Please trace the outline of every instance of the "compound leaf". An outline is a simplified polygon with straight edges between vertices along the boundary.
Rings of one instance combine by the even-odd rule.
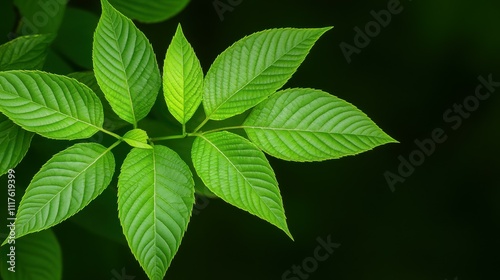
[[[313,29],[298,29],[290,28],[265,30],[241,39],[218,56],[208,71],[204,83],[203,104],[207,118],[214,120],[222,120],[241,113],[251,108],[259,103],[284,85],[301,64],[312,47],[322,34],[332,28],[328,27]]]
[[[48,34],[39,34],[37,35],[21,36],[5,44],[0,46],[0,71],[15,70],[21,69],[28,70],[32,70],[41,69],[45,61],[50,44],[55,36]]]
[[[250,140],[267,153],[281,159],[293,161],[318,161],[338,158],[344,156],[357,154],[371,149],[380,145],[396,141],[382,131],[373,121],[357,108],[347,102],[320,90],[296,88],[278,92],[254,108],[244,123],[243,126]]]
[[[133,148],[124,160],[118,182],[118,205],[120,221],[126,238],[130,248],[150,279],[163,279],[164,275],[177,251],[189,221],[194,202],[194,183],[190,169],[175,152],[165,146],[155,145],[153,149],[143,149]]]
[[[23,129],[15,124],[9,119],[7,117],[0,113],[0,175],[5,174],[9,169],[13,168],[19,164],[26,154],[30,146],[31,141],[34,134]]]
[[[189,2],[189,0],[158,0],[154,1],[132,0],[110,0],[110,4],[111,3],[120,11],[128,17],[134,19],[138,20],[142,22],[151,23],[157,22],[165,20],[174,16],[182,10]]]
[[[207,187],[216,195],[228,203],[257,216],[269,222],[284,231],[288,236],[292,238],[287,226],[282,200],[274,172],[265,156],[254,144],[242,137],[226,131],[199,135],[193,144],[192,151],[193,163],[196,171]]]
[[[86,206],[101,193],[110,183],[114,173],[115,167],[114,157],[109,149],[95,143],[78,143],[56,154],[46,163],[42,167],[33,178],[26,191],[20,203],[16,220],[16,238],[54,226],[78,212]]]
[[[182,124],[186,124],[188,120],[192,117],[201,103],[203,86],[203,72],[199,61],[193,49],[185,37],[183,33],[180,25],[178,25],[177,30],[169,47],[166,54],[163,73],[163,82],[164,96],[171,114]]]
[[[155,101],[161,86],[161,78],[155,55],[151,45],[145,35],[127,18],[110,5],[106,0],[102,0],[102,14],[94,35],[93,48],[93,62],[96,79],[106,98],[117,115],[126,121],[134,125],[148,114]]]
[[[48,138],[67,140],[82,139],[90,137],[102,128],[103,120],[103,110],[102,105],[95,93],[85,85],[73,79],[63,76],[37,71],[12,71],[0,72],[0,110],[15,123],[26,130],[34,132]]]
[[[15,244],[3,246],[1,250],[2,256],[8,258],[0,264],[0,273],[3,280],[23,280],[27,279],[48,280],[58,280],[62,279],[62,252],[58,241],[52,230],[48,229],[24,237],[20,239],[15,240]],[[11,253],[10,246],[15,246],[15,252],[14,271],[8,270],[10,266],[9,262]]]

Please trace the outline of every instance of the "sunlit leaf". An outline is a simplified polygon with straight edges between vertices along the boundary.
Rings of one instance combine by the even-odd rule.
[[[314,44],[330,27],[313,29],[297,29],[291,28],[267,30],[255,33],[240,40],[220,54],[214,62],[207,73],[204,83],[203,104],[207,118],[214,120],[222,120],[241,113],[253,107],[283,86],[289,79],[303,61]]]
[[[164,146],[155,145],[153,149],[143,149],[133,148],[126,158],[121,168],[118,184],[118,199],[119,215],[123,230],[132,252],[151,280],[159,280],[163,278],[177,251],[189,221],[194,202],[194,183],[189,168],[175,152]]]
[[[26,130],[34,132],[48,138],[69,140],[87,138],[93,135],[103,126],[103,111],[102,106],[98,98],[92,90],[83,84],[73,79],[63,76],[37,71],[14,71],[0,72],[0,111],[17,124]]]
[[[357,154],[371,149],[377,146],[396,141],[386,134],[362,112],[351,104],[320,90],[308,89],[288,89],[277,93],[254,108],[243,125],[248,136],[256,145],[270,155],[286,160],[295,161],[318,161],[338,158],[344,156]]]
[[[54,155],[40,170],[33,178],[20,203],[16,219],[16,238],[54,226],[78,212],[86,206],[101,193],[110,184],[115,168],[114,158],[110,150],[96,143],[78,143]]]
[[[282,200],[274,172],[264,154],[253,144],[245,138],[229,132],[223,131],[199,135],[193,144],[192,157],[196,171],[208,188],[216,195],[230,204],[242,209],[263,219],[283,230],[292,239],[287,225]]]
[[[167,51],[164,64],[163,77],[163,83],[164,95],[170,112],[181,124],[185,124],[194,114],[201,103],[203,84],[203,72],[199,61],[192,47],[184,36],[180,24]]]
[[[121,14],[106,1],[102,0],[102,14],[94,36],[93,47],[93,62],[95,75],[99,85],[116,114],[126,121],[134,125],[148,114],[155,101],[161,86],[161,78],[155,55],[151,45],[145,35],[134,25],[132,21]]]
[[[4,174],[10,169],[16,167],[19,162],[23,159],[27,152],[30,146],[31,140],[34,134],[23,129],[15,124],[9,119],[0,113],[0,175]]]

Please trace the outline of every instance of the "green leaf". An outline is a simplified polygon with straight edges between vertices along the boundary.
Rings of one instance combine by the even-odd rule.
[[[173,258],[177,251],[189,221],[194,202],[194,183],[189,168],[175,152],[164,146],[155,145],[153,149],[132,149],[124,161],[118,181],[118,197],[119,215],[123,230],[130,248],[150,279],[154,280],[163,278]]]
[[[145,35],[127,18],[113,8],[106,0],[102,0],[102,14],[94,35],[93,48],[93,62],[95,74],[98,83],[114,111],[124,120],[136,126],[138,121],[147,115],[155,102],[161,86],[161,78],[155,55],[151,45]]]
[[[86,206],[101,193],[110,183],[114,173],[115,167],[114,157],[109,149],[95,143],[78,143],[56,154],[35,174],[20,203],[16,220],[16,238],[54,226],[78,212]]]
[[[151,147],[147,142],[149,138],[145,130],[139,129],[135,129],[128,131],[123,137],[124,141],[130,145],[131,146],[137,148],[148,149],[152,149],[152,145]]]
[[[312,47],[312,45],[331,27],[314,29],[298,29],[290,28],[265,30],[251,35],[240,40],[219,55],[207,73],[204,83],[203,104],[207,118],[214,120],[222,120],[241,113],[255,106],[284,85],[301,64]]]
[[[41,34],[39,35],[32,35],[19,37],[5,44],[0,46],[0,71],[15,70],[32,70],[41,69],[45,61],[50,44],[55,36],[47,34]]]
[[[202,99],[203,81],[203,72],[199,61],[193,49],[185,37],[179,23],[177,30],[167,51],[164,63],[163,76],[163,90],[165,99],[169,110],[176,120],[185,125],[189,119],[193,116],[200,104]]]
[[[20,126],[26,130],[34,132],[48,138],[68,140],[88,138],[101,129],[103,122],[103,111],[102,106],[98,98],[92,90],[83,84],[73,79],[63,76],[37,71],[8,71],[0,73],[0,111]]]
[[[14,4],[18,7],[21,15],[21,20],[18,28],[18,32],[23,35],[50,33],[57,34],[65,12],[67,0],[47,0],[43,1],[37,0],[14,0]]]
[[[371,149],[380,145],[396,141],[385,133],[362,112],[347,102],[320,90],[296,88],[278,92],[254,108],[243,125],[249,139],[268,154],[281,159],[293,161],[319,161],[338,158],[344,156],[357,154]]]
[[[132,0],[110,0],[111,4],[128,17],[134,19],[138,20],[142,22],[150,23],[159,22],[165,20],[174,16],[185,8],[185,7],[189,2],[189,0],[158,0],[154,1]]]
[[[3,280],[26,280],[30,279],[43,280],[57,280],[62,279],[62,252],[58,241],[52,230],[48,229],[40,232],[35,233],[20,239],[16,239],[14,244],[3,246],[1,250],[2,258],[0,273]],[[15,246],[15,272],[8,270],[10,266],[9,262],[10,258],[7,254],[11,254],[10,246]],[[4,257],[6,258],[4,262]]]
[[[109,103],[106,99],[103,93],[98,84],[93,71],[83,71],[81,72],[74,72],[67,75],[67,76],[75,79],[89,87],[96,94],[100,100],[103,106],[104,118],[103,128],[109,131],[114,131],[130,124],[123,120],[114,112]]]
[[[208,188],[215,194],[226,202],[261,218],[283,230],[289,237],[293,239],[288,229],[281,196],[275,174],[265,156],[256,146],[246,139],[235,134],[225,131],[199,135],[193,144],[192,157],[196,171]]]
[[[15,167],[19,164],[26,154],[30,146],[31,141],[34,134],[23,129],[15,124],[5,116],[2,114],[0,114],[0,175],[4,174],[10,169]]]

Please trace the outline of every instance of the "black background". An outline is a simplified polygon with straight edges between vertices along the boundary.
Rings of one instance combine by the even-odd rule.
[[[192,1],[178,16],[158,24],[138,24],[152,42],[160,62],[179,22],[197,54],[205,72],[218,54],[238,39],[257,31],[277,27],[313,27],[336,26],[319,40],[297,72],[285,87],[308,87],[322,89],[355,105],[369,116],[386,132],[401,143],[382,146],[357,156],[317,163],[291,163],[269,158],[278,178],[290,229],[296,241],[290,241],[284,233],[263,221],[218,200],[210,200],[192,219],[179,251],[164,279],[380,279],[389,280],[500,279],[500,211],[499,154],[500,86],[459,124],[445,119],[443,113],[473,96],[480,76],[500,82],[500,6],[492,1],[442,1],[401,0],[402,12],[393,15],[389,24],[381,29],[358,54],[351,54],[349,64],[340,47],[342,42],[355,46],[355,26],[363,29],[373,18],[370,12],[385,9],[390,1],[281,1],[243,0],[230,11],[224,12],[222,22],[211,1]],[[128,248],[85,231],[70,220],[54,227],[62,247],[64,260],[64,279],[112,279],[123,270],[134,279],[147,278]],[[430,138],[434,129],[442,129],[446,137],[403,182],[396,182],[392,191],[383,175],[387,171],[397,174],[401,156],[406,159],[418,149],[414,141]],[[306,278],[282,278],[283,273],[312,256],[320,238],[328,238],[341,245]],[[70,1],[70,6],[84,8],[99,15],[99,1]],[[23,162],[16,170],[28,175],[35,162]],[[62,67],[49,70],[64,72]]]

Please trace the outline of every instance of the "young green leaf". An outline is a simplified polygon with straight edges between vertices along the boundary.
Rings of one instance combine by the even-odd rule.
[[[148,138],[149,138],[145,130],[139,129],[135,129],[128,131],[123,137],[124,141],[130,145],[131,146],[137,148],[148,149],[152,149],[152,146],[147,143]]]
[[[6,254],[13,254],[10,250],[11,245],[3,246],[1,250],[2,258],[7,256],[0,266],[0,274],[3,280],[33,279],[42,280],[58,280],[62,279],[62,252],[58,241],[52,230],[48,229],[24,237],[15,241],[15,262],[14,271],[8,270],[10,266],[9,262],[11,258]]]
[[[196,171],[208,188],[220,198],[233,205],[265,220],[283,230],[289,237],[293,239],[288,229],[281,196],[275,174],[265,156],[257,147],[245,138],[229,132],[225,131],[199,135],[193,144],[192,157]]]
[[[27,70],[34,70],[41,69],[45,61],[50,44],[55,36],[50,34],[39,34],[37,35],[21,36],[5,44],[0,46],[0,71],[14,70],[18,70],[22,69]]]
[[[23,129],[15,124],[9,119],[7,117],[0,113],[0,175],[5,174],[9,169],[13,168],[19,164],[26,154],[30,146],[31,140],[34,134]]]
[[[244,123],[243,126],[250,140],[267,153],[281,159],[293,161],[318,161],[338,158],[344,156],[357,154],[371,149],[377,146],[396,141],[385,133],[362,112],[347,102],[320,90],[296,88],[278,92],[254,108]]]
[[[201,103],[203,86],[203,72],[199,61],[192,47],[184,36],[180,25],[178,25],[177,30],[169,47],[166,54],[163,73],[163,82],[164,96],[171,114],[182,124],[186,124],[188,120],[192,117]]]
[[[102,128],[103,120],[103,110],[101,102],[92,90],[83,84],[73,79],[63,76],[37,71],[14,71],[0,72],[0,110],[15,123],[26,130],[34,132],[48,138],[67,140],[88,138]]]
[[[111,4],[128,17],[134,19],[138,20],[142,22],[151,23],[159,22],[165,20],[174,16],[182,10],[189,2],[189,0],[158,0],[154,1],[132,0],[110,0]]]
[[[54,226],[78,212],[86,206],[101,193],[110,183],[114,173],[115,167],[114,157],[109,149],[95,143],[78,143],[54,155],[40,170],[33,178],[20,203],[16,220],[16,238]]]
[[[156,144],[153,149],[132,149],[123,162],[118,182],[118,203],[119,215],[124,234],[134,255],[141,265],[151,280],[162,279],[179,247],[183,236],[187,228],[194,202],[194,183],[189,168],[175,152],[166,147]]]
[[[93,48],[93,60],[95,75],[99,85],[116,114],[126,121],[136,126],[138,121],[145,117],[153,106],[161,86],[161,78],[155,55],[151,45],[145,35],[134,25],[132,21],[121,14],[106,1],[102,0],[102,14],[94,35]]]
[[[255,106],[284,85],[303,61],[314,44],[330,27],[313,29],[298,29],[290,28],[265,30],[251,35],[240,40],[219,55],[207,73],[204,83],[203,104],[207,118],[214,120],[222,120],[241,113]]]

